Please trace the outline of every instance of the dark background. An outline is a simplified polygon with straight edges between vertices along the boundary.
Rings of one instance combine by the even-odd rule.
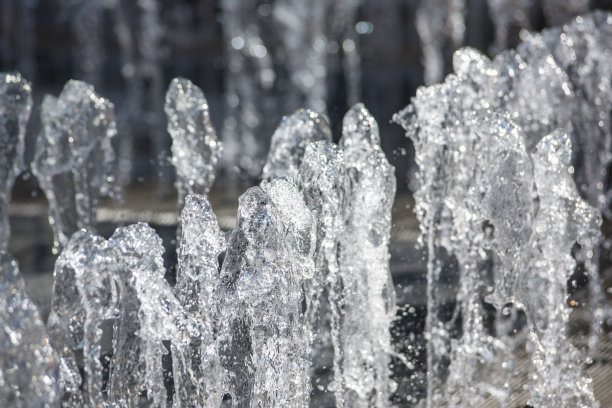
[[[71,78],[85,79],[94,83],[98,92],[113,101],[121,117],[130,88],[121,72],[125,60],[118,40],[115,7],[124,7],[128,26],[136,35],[145,28],[140,22],[142,4],[156,3],[161,31],[156,57],[161,70],[162,98],[169,81],[176,76],[185,76],[202,88],[209,101],[213,123],[219,134],[223,132],[225,74],[226,69],[223,15],[220,0],[166,0],[152,1],[98,0],[98,4],[105,4],[98,30],[88,22],[87,0],[0,0],[0,71],[19,70],[33,85],[35,104],[29,126],[26,159],[31,160],[39,123],[39,106],[43,93],[58,95],[65,81]],[[361,65],[360,98],[379,122],[383,147],[390,161],[397,167],[398,191],[406,191],[406,173],[411,165],[412,149],[399,126],[390,123],[391,116],[408,104],[417,87],[423,83],[422,52],[414,20],[419,0],[365,0],[360,3],[350,29],[359,21],[370,22],[374,30],[368,34],[344,33],[357,39]],[[163,142],[162,150],[167,150],[171,141],[165,131],[165,117],[153,109],[153,120],[145,115],[123,118],[129,123],[134,142],[132,181],[146,180],[172,185],[172,169],[167,164],[167,154],[155,157],[151,134],[161,131]],[[495,32],[487,0],[465,0],[466,9],[464,44],[475,47],[490,55],[494,52]],[[346,94],[346,80],[342,67],[330,59],[328,70],[328,112],[336,140],[340,135],[341,119],[348,106]],[[529,30],[539,30],[568,16],[551,14],[540,1],[532,1],[528,11]],[[78,39],[97,35],[100,55],[94,69],[84,66]],[[506,46],[511,48],[517,44],[520,27],[511,27]],[[17,190],[32,190],[36,188],[34,179],[24,182],[23,177],[17,183]],[[587,8],[611,8],[612,1],[592,1]],[[247,0],[244,6],[268,4],[274,6],[273,1],[259,1]],[[144,44],[136,44],[134,54],[137,58],[146,52]],[[271,120],[277,122],[286,112],[279,110]],[[452,47],[445,51],[448,63],[452,54]],[[245,185],[257,181],[246,176]],[[449,2],[437,1],[441,6]],[[120,126],[118,138],[123,130]]]

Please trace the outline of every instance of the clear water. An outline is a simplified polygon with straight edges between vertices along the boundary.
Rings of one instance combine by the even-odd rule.
[[[113,105],[86,82],[69,80],[59,97],[46,96],[41,109],[43,130],[39,138],[33,170],[48,198],[58,257],[55,265],[52,308],[46,328],[26,293],[15,261],[2,250],[0,396],[14,406],[69,407],[176,406],[309,407],[314,389],[337,407],[390,407],[395,386],[389,366],[395,354],[389,330],[397,311],[389,264],[391,212],[396,190],[395,172],[382,151],[378,125],[363,104],[355,104],[345,115],[338,145],[334,144],[325,114],[301,109],[283,119],[273,136],[261,184],[248,189],[239,199],[236,226],[226,238],[206,195],[214,181],[221,153],[203,93],[186,79],[175,79],[165,95],[181,215],[175,285],[167,281],[162,239],[144,222],[118,228],[108,240],[95,235],[95,207],[102,194],[116,194],[115,159],[111,142],[117,132]],[[417,164],[416,211],[427,253],[427,405],[476,406],[493,397],[503,405],[511,399],[510,383],[519,351],[527,354],[529,404],[535,407],[596,407],[591,379],[584,369],[609,312],[604,306],[598,269],[601,216],[610,207],[605,185],[610,143],[612,15],[597,12],[541,34],[524,34],[518,49],[503,52],[492,60],[468,47],[453,55],[453,72],[442,83],[420,89],[410,105],[395,117],[414,144]],[[10,188],[22,165],[24,129],[31,109],[30,85],[17,74],[1,74],[0,83],[0,137],[3,141],[3,202],[10,202]],[[591,335],[587,349],[574,346],[568,332],[567,282],[578,267],[589,276]],[[457,268],[458,284],[448,290],[442,277],[451,262]],[[330,369],[329,379],[319,369]]]

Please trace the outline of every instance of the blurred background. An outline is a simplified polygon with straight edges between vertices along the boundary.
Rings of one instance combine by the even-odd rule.
[[[212,122],[226,149],[211,199],[223,230],[230,231],[234,225],[238,196],[248,187],[258,182],[271,137],[282,116],[304,106],[329,116],[335,142],[341,137],[343,113],[352,105],[361,100],[379,122],[383,148],[396,170],[398,187],[392,235],[392,270],[401,308],[395,334],[412,342],[402,352],[419,356],[422,350],[425,307],[424,257],[416,242],[419,232],[412,210],[409,180],[413,158],[412,146],[399,126],[390,123],[393,114],[408,105],[418,86],[440,82],[450,70],[453,51],[463,46],[474,47],[490,56],[518,44],[521,29],[536,31],[567,22],[574,16],[596,8],[612,10],[612,1],[564,0],[113,0],[0,0],[0,71],[20,71],[33,85],[34,106],[27,130],[26,164],[32,160],[40,126],[40,103],[45,94],[58,95],[67,79],[81,79],[94,84],[98,93],[115,103],[119,131],[114,140],[119,180],[124,188],[123,202],[103,201],[98,212],[99,233],[108,237],[116,226],[143,220],[152,224],[165,241],[168,270],[173,267],[177,215],[173,168],[169,160],[171,142],[163,109],[165,92],[172,77],[187,77],[203,90],[209,103]],[[50,301],[54,257],[51,252],[52,235],[48,225],[46,201],[29,171],[22,173],[15,186],[11,211],[12,236],[9,249],[19,262],[30,292],[46,320]],[[397,373],[400,385],[397,398],[408,395],[420,397],[423,367],[402,368]]]
[[[411,161],[411,148],[400,127],[389,123],[393,114],[408,104],[418,85],[439,82],[449,70],[453,51],[462,46],[472,46],[491,56],[518,43],[520,29],[536,30],[564,23],[574,15],[596,8],[611,8],[612,1],[564,0],[272,0],[0,0],[0,71],[20,71],[33,85],[35,105],[29,124],[26,160],[31,161],[39,125],[38,107],[44,93],[57,95],[70,77],[93,83],[99,93],[115,102],[120,131],[115,141],[123,185],[144,180],[157,183],[160,193],[174,182],[168,159],[170,139],[166,131],[163,98],[170,80],[179,75],[190,79],[203,90],[209,102],[213,125],[227,146],[221,175],[248,186],[257,179],[267,152],[269,140],[281,117],[303,106],[329,115],[336,141],[340,136],[342,117],[350,105],[362,100],[380,123],[383,148],[397,170],[399,190],[406,191],[405,177]],[[36,188],[33,179],[28,188]]]

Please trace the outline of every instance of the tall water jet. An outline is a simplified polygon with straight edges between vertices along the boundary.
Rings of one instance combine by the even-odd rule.
[[[48,325],[51,345],[60,353],[60,378],[66,406],[136,406],[146,402],[161,407],[172,398],[167,392],[164,375],[171,371],[163,364],[171,349],[178,386],[175,407],[186,406],[183,387],[188,384],[191,367],[184,367],[185,356],[200,355],[190,340],[205,339],[210,343],[212,336],[211,324],[204,325],[200,317],[187,312],[164,277],[163,248],[157,235],[146,223],[117,229],[108,241],[84,231],[75,232],[64,248],[56,264],[53,305]],[[199,299],[188,291],[185,295],[195,302]],[[79,366],[83,367],[84,377],[79,374]]]
[[[486,105],[497,110],[508,110],[527,135],[527,147],[530,151],[543,136],[560,127],[569,133],[573,141],[573,146],[571,171],[582,197],[605,214],[609,214],[609,204],[607,182],[608,169],[612,156],[609,152],[611,143],[610,120],[607,108],[612,97],[610,82],[610,44],[612,21],[609,13],[597,12],[583,17],[579,17],[561,29],[544,30],[541,34],[523,34],[523,41],[516,50],[502,53],[492,61],[474,51],[462,50],[455,55],[454,62],[455,71],[460,75],[468,77],[472,84],[469,98],[462,98],[464,109]],[[597,270],[597,264],[600,258],[599,252],[603,247],[601,243],[595,246],[595,256],[586,257],[587,251],[579,251],[580,263],[585,265],[589,281],[589,307],[593,310],[591,346],[595,344],[604,321],[612,316],[612,312],[606,310],[600,274]]]
[[[222,394],[221,369],[216,339],[219,314],[221,283],[219,271],[219,257],[226,247],[225,237],[220,229],[215,215],[208,200],[204,196],[188,195],[181,216],[182,233],[179,250],[176,283],[174,290],[185,311],[202,324],[204,329],[191,339],[188,347],[181,353],[174,349],[172,355],[174,370],[175,403],[177,407],[189,407],[193,406],[216,407],[220,406]]]
[[[165,278],[165,269],[163,265],[163,248],[161,239],[148,224],[140,223],[126,227],[117,229],[109,241],[123,260],[124,268],[120,277],[122,293],[121,304],[129,307],[123,310],[116,327],[117,336],[123,342],[118,344],[111,369],[117,379],[111,378],[111,389],[118,393],[120,397],[118,401],[124,404],[135,401],[139,392],[145,392],[149,402],[156,406],[163,406],[170,399],[164,381],[163,359],[168,358],[169,350],[165,343],[169,343],[173,354],[182,355],[184,348],[190,347],[190,340],[198,335],[211,336],[199,322],[187,314]],[[138,370],[126,378],[127,369]],[[136,312],[128,313],[131,309]]]
[[[313,362],[312,385],[314,389],[334,398],[333,388],[325,376],[325,371],[330,362],[327,357],[331,348],[331,353],[341,350],[339,327],[342,320],[342,283],[340,275],[338,254],[344,230],[344,217],[350,188],[342,150],[336,145],[324,140],[311,143],[306,149],[298,172],[298,185],[304,197],[305,204],[311,211],[316,222],[316,246],[314,250],[315,271],[312,277],[305,280],[306,320],[313,334],[311,356]],[[340,370],[340,367],[333,367],[334,371]]]
[[[340,337],[340,350],[335,356],[339,373],[335,373],[335,378],[342,382],[335,385],[343,391],[342,402],[337,401],[337,405],[357,407],[386,407],[390,405],[390,393],[392,389],[389,367],[391,352],[390,324],[395,315],[395,292],[390,273],[389,258],[389,249],[391,222],[391,211],[396,189],[394,169],[387,160],[380,146],[378,125],[373,117],[362,104],[357,104],[348,111],[343,120],[343,133],[339,144],[343,151],[347,173],[350,179],[350,189],[345,217],[345,229],[340,246],[339,265],[343,288],[342,298],[343,316],[339,325]]]
[[[41,117],[43,128],[36,145],[36,151],[32,169],[47,197],[49,205],[49,221],[54,233],[54,251],[65,245],[72,233],[82,228],[93,232],[95,228],[95,211],[100,197],[105,195],[114,196],[118,194],[112,169],[115,156],[110,141],[116,134],[116,128],[113,104],[106,99],[97,95],[93,87],[85,82],[69,80],[58,98],[47,94],[42,103]]]
[[[572,247],[577,243],[592,248],[599,233],[600,218],[596,210],[580,198],[568,169],[571,162],[571,143],[567,134],[556,132],[542,139],[532,154],[534,165],[534,178],[540,206],[534,220],[533,230],[532,253],[528,269],[533,275],[528,277],[532,282],[515,291],[514,298],[525,308],[532,330],[529,335],[535,375],[532,383],[528,386],[531,392],[530,403],[535,406],[576,407],[598,407],[593,392],[591,378],[585,375],[582,365],[584,357],[571,343],[568,336],[569,310],[566,304],[567,292],[567,281],[573,273],[576,263],[571,254]]]
[[[221,274],[224,288],[220,319],[219,341],[221,362],[226,372],[224,379],[226,392],[233,406],[242,407],[256,406],[279,407],[287,406],[308,407],[310,389],[309,374],[310,338],[302,312],[302,281],[313,274],[312,252],[314,248],[314,232],[311,215],[295,185],[289,179],[279,179],[250,189],[240,197],[237,226],[230,238]]]
[[[606,112],[605,103],[612,95],[608,86],[609,54],[592,41],[584,41],[585,37],[597,32],[602,44],[607,44],[605,19],[599,13],[577,21],[564,29],[569,32],[582,31],[569,38],[568,34],[555,30],[546,31],[541,35],[524,35],[525,41],[515,50],[501,54],[492,61],[469,51],[459,51],[455,58],[455,69],[457,73],[469,77],[473,82],[476,95],[473,99],[496,109],[508,109],[526,134],[527,149],[531,150],[544,135],[560,127],[570,133],[575,142],[571,170],[583,197],[591,204],[605,211],[606,203],[604,188],[610,157],[609,151],[610,139],[609,116]],[[606,315],[600,277],[596,266],[599,258],[596,245],[595,257],[586,257],[587,250],[579,250],[580,263],[584,264],[589,281],[589,306],[593,311],[591,346],[594,347]],[[580,47],[582,64],[569,56],[576,54],[574,47]],[[558,41],[572,43],[571,48],[558,47]],[[597,23],[603,30],[594,29]],[[468,100],[465,109],[472,103]]]
[[[180,212],[183,208],[185,197],[189,194],[207,195],[214,182],[216,169],[222,152],[222,144],[218,140],[214,129],[210,120],[208,104],[202,91],[189,80],[182,78],[176,78],[172,81],[166,94],[165,107],[168,124],[168,131],[173,139],[172,146],[172,160],[177,172],[175,184],[178,192],[178,207]]]
[[[322,140],[331,142],[331,130],[327,118],[313,111],[306,109],[300,109],[292,114],[284,117],[272,136],[270,147],[267,159],[263,169],[262,179],[267,180],[282,177],[291,177],[297,180],[299,167],[307,147],[310,143]]]
[[[19,272],[16,262],[10,255],[3,251],[0,255],[0,322],[2,326],[0,333],[0,398],[6,406],[25,407],[34,406],[48,408],[59,406],[61,396],[58,381],[58,359],[48,343],[44,325],[34,304],[25,292],[25,284]]]
[[[591,204],[610,216],[610,199],[607,195],[606,184],[607,169],[612,159],[610,152],[612,141],[610,119],[607,110],[612,100],[612,87],[610,83],[612,68],[612,16],[608,13],[596,12],[589,15],[575,18],[571,23],[559,28],[545,30],[540,34],[523,33],[524,48],[530,49],[546,47],[556,62],[566,73],[574,95],[570,118],[574,131],[572,133],[574,178],[581,195]],[[525,54],[524,49],[519,46],[518,53]]]
[[[76,274],[71,261],[82,262],[78,257],[69,257],[75,251],[64,251],[57,259],[54,270],[51,309],[47,323],[47,331],[50,344],[58,354],[59,362],[59,378],[62,390],[62,398],[68,406],[82,406],[84,402],[81,390],[82,377],[77,364],[77,355],[82,348],[85,314],[80,293],[76,284]],[[79,245],[75,242],[74,248]]]
[[[2,154],[0,158],[0,179],[2,183],[0,187],[0,251],[6,251],[10,234],[9,218],[9,207],[11,199],[13,185],[16,178],[24,168],[25,133],[32,106],[31,88],[29,83],[19,73],[0,73],[0,142]]]
[[[530,386],[532,402],[538,406],[591,406],[595,404],[589,380],[581,369],[582,355],[575,350],[566,334],[569,312],[564,305],[567,280],[574,269],[575,261],[571,256],[572,247],[579,243],[585,258],[591,258],[598,235],[596,212],[577,196],[571,179],[574,169],[570,162],[572,155],[567,132],[573,131],[577,138],[586,136],[580,119],[572,119],[572,112],[587,101],[575,94],[567,75],[547,50],[544,42],[535,38],[512,51],[501,54],[492,61],[470,49],[457,52],[453,61],[457,75],[449,75],[443,84],[420,89],[410,105],[396,117],[414,143],[418,167],[417,213],[428,252],[428,315],[427,320],[428,352],[428,407],[447,400],[454,404],[474,404],[490,395],[504,403],[507,385],[495,380],[509,375],[512,366],[510,357],[517,342],[483,324],[487,314],[482,300],[495,286],[496,292],[488,297],[501,312],[510,303],[526,312],[529,325],[538,333],[530,334],[534,379]],[[449,298],[444,293],[444,269],[449,262],[456,259],[459,276],[459,290]],[[572,371],[571,389],[567,388],[559,376]],[[451,304],[456,297],[455,310],[450,318],[443,313],[446,304]],[[548,249],[557,266],[542,259]],[[550,185],[561,186],[556,194],[547,189]],[[552,276],[552,271],[565,270],[565,274]],[[555,325],[548,319],[548,315],[555,316]],[[590,279],[597,276],[591,270]]]
[[[574,130],[571,134],[572,140],[572,164],[573,176],[581,196],[591,205],[599,209],[608,221],[612,216],[611,208],[612,198],[609,181],[609,167],[612,160],[612,129],[609,107],[612,102],[612,87],[610,83],[612,72],[612,19],[611,13],[595,12],[589,15],[578,17],[561,29],[546,30],[540,35],[525,35],[525,43],[544,42],[557,62],[567,73],[576,97],[572,109],[571,121]],[[587,256],[589,250],[582,250],[580,262],[584,264],[589,278],[589,307],[593,313],[590,343],[591,350],[596,350],[598,339],[604,326],[612,321],[612,308],[606,304],[605,289],[602,284],[607,278],[604,266],[609,256],[609,244],[602,237],[594,247],[592,257]]]
[[[514,229],[503,237],[516,244],[524,234],[529,214],[524,201],[532,204],[528,189],[533,180],[524,175],[531,167],[522,132],[505,116],[496,117],[494,113],[482,108],[477,116],[454,101],[470,100],[471,83],[464,78],[450,75],[443,84],[421,89],[400,118],[414,144],[419,171],[417,175],[418,188],[415,194],[417,205],[416,212],[421,224],[422,240],[428,250],[427,279],[428,311],[426,323],[428,384],[427,406],[435,406],[445,400],[457,405],[476,406],[490,395],[502,402],[506,398],[503,379],[510,375],[506,346],[495,338],[491,329],[485,325],[487,314],[483,299],[489,292],[491,273],[489,248],[492,231],[490,213],[500,216]],[[448,263],[456,263],[458,284],[449,280]],[[488,208],[482,196],[491,191],[496,193]]]
[[[82,405],[103,407],[108,406],[108,399],[103,387],[104,365],[108,368],[108,361],[103,365],[103,360],[108,357],[102,351],[103,336],[108,334],[108,327],[105,334],[104,322],[117,318],[119,312],[118,305],[119,294],[116,281],[121,265],[108,242],[85,231],[78,231],[70,238],[55,264],[52,310],[49,317],[48,328],[50,344],[59,352],[61,360],[61,381],[64,393],[63,399],[69,407]],[[83,374],[82,379],[77,366],[77,360],[82,360]]]

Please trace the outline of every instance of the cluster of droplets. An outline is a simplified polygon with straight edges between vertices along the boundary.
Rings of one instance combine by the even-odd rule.
[[[567,281],[575,270],[577,261],[583,262],[589,278],[593,316],[592,339],[596,339],[602,321],[601,288],[594,254],[600,239],[600,212],[606,208],[603,187],[609,162],[610,129],[608,107],[612,92],[609,83],[611,15],[598,13],[578,18],[570,25],[533,35],[525,35],[523,44],[490,60],[473,49],[458,50],[453,59],[454,71],[441,84],[419,89],[411,104],[395,118],[406,130],[415,147],[418,170],[415,196],[423,240],[428,252],[428,306],[427,325],[428,407],[449,400],[453,405],[474,406],[491,397],[503,404],[509,401],[513,354],[520,345],[519,336],[514,335],[521,325],[515,314],[509,325],[485,323],[490,319],[489,302],[498,309],[497,322],[503,321],[510,304],[526,316],[529,333],[526,346],[531,358],[530,403],[535,406],[596,406],[590,380],[581,366],[585,358],[568,339]],[[450,261],[456,262],[459,282],[451,300],[445,292],[444,271]],[[444,314],[445,305],[456,304],[450,317]]]
[[[117,134],[113,103],[95,93],[93,86],[81,81],[69,80],[58,98],[47,94],[42,102],[41,111],[42,131],[37,141],[34,161],[32,165],[32,170],[47,198],[49,205],[49,220],[54,232],[54,246],[55,250],[66,244],[72,234],[82,228],[93,231],[95,222],[95,212],[100,197],[118,195],[113,172],[115,156],[110,140]]]

